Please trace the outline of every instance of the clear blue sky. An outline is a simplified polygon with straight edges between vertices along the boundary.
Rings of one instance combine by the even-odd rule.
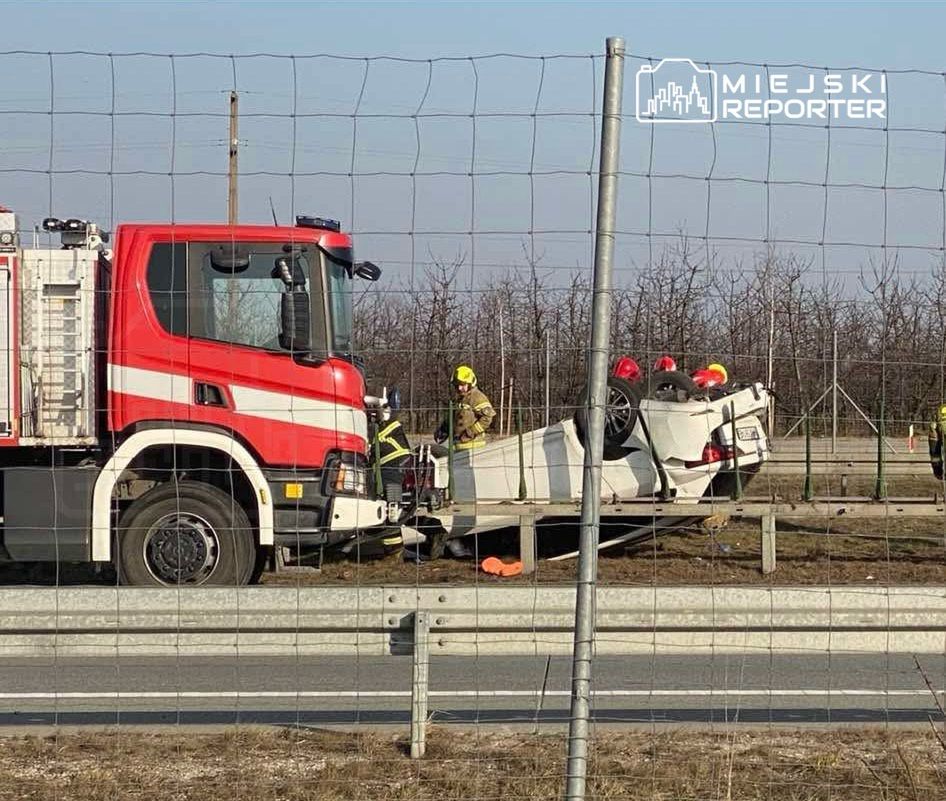
[[[415,110],[467,113],[473,103],[469,64],[438,64],[427,97],[425,66],[374,61],[361,106],[356,139],[349,119],[302,119],[294,130],[287,116],[293,100],[288,60],[239,60],[237,82],[241,95],[241,219],[265,222],[271,195],[281,217],[303,210],[337,216],[360,232],[360,255],[400,268],[460,256],[484,266],[521,261],[523,248],[534,248],[549,267],[588,267],[593,184],[581,175],[527,179],[533,169],[587,170],[592,164],[596,134],[590,117],[527,119],[478,119],[475,152],[468,118],[422,119],[417,129],[409,116]],[[508,53],[539,55],[601,53],[606,35],[624,35],[629,53],[643,56],[899,69],[946,70],[945,3],[756,3],[472,3],[0,2],[6,50],[247,54],[397,56],[416,59]],[[946,138],[942,133],[833,131],[829,151],[824,131],[774,127],[771,146],[764,127],[717,126],[715,141],[706,125],[658,132],[651,151],[651,129],[629,118],[624,127],[622,162],[628,173],[685,173],[724,179],[707,199],[705,182],[627,177],[621,187],[619,229],[708,236],[725,253],[740,255],[726,238],[759,239],[767,220],[774,238],[837,241],[869,243],[871,248],[808,248],[804,255],[826,259],[829,269],[853,275],[877,247],[885,211],[891,243],[936,246],[946,235],[941,186]],[[167,59],[116,59],[116,110],[159,115],[118,117],[109,129],[110,82],[107,59],[56,55],[53,137],[44,112],[50,105],[48,58],[0,55],[0,162],[3,202],[20,210],[27,225],[48,212],[104,219],[220,219],[225,213],[226,119],[185,116],[189,112],[224,112],[232,77],[228,60],[178,60],[172,77]],[[299,111],[349,114],[356,103],[364,75],[359,61],[309,60],[296,64]],[[532,112],[538,89],[537,61],[479,61],[477,111]],[[890,77],[890,125],[946,130],[946,85],[940,75]],[[600,93],[600,59],[594,93],[589,59],[548,63],[539,111],[587,112]],[[820,182],[828,166],[829,182],[921,186],[923,191],[833,190],[827,207],[819,187],[774,187],[766,200],[761,178]],[[627,269],[647,258],[646,238],[630,234],[619,244],[618,261]],[[459,231],[482,230],[475,238],[454,235],[407,238],[407,230]],[[923,271],[935,253],[906,250],[902,262]],[[628,61],[624,107],[633,113],[634,70],[643,62]],[[471,208],[471,180],[463,176],[475,154],[476,170],[498,173],[475,178],[476,208]],[[524,232],[534,228],[578,231],[530,238]],[[416,162],[418,171],[460,174],[407,179]],[[356,173],[397,173],[346,179],[354,151]],[[110,168],[135,174],[109,181],[101,174]],[[370,119],[372,113],[400,114],[402,119]],[[52,157],[54,180],[44,174]],[[91,110],[100,116],[64,113]]]
[[[6,45],[31,49],[154,50],[162,52],[208,51],[225,53],[270,52],[408,56],[473,55],[502,51],[534,54],[598,52],[606,35],[624,35],[631,52],[658,56],[686,54],[704,60],[797,61],[837,65],[855,64],[940,69],[944,66],[942,34],[946,27],[946,5],[941,2],[914,3],[734,2],[649,3],[541,2],[339,2],[333,3],[287,2],[19,2],[3,2]]]

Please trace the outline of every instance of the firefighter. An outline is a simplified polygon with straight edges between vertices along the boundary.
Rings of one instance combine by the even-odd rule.
[[[938,406],[937,416],[929,425],[928,440],[931,466],[935,477],[939,479],[943,479],[943,453],[944,437],[946,437],[946,404]]]
[[[379,469],[383,494],[388,503],[402,501],[404,471],[410,468],[412,456],[409,441],[397,414],[396,402],[384,407],[380,412],[377,428],[371,444],[371,455],[376,461]],[[402,548],[403,538],[399,531],[383,538],[382,543],[385,555],[396,552]]]
[[[384,487],[396,483],[399,487],[402,483],[403,470],[408,466],[411,455],[410,443],[395,410],[386,407],[381,413],[381,419],[372,446],[372,452],[376,459],[379,466]],[[388,498],[390,502],[399,498]]]
[[[496,413],[489,399],[477,386],[476,374],[469,365],[460,365],[455,369],[452,380],[456,393],[454,404],[453,427],[453,442],[455,450],[470,450],[486,445],[486,433]],[[447,421],[443,421],[434,436],[437,443],[443,443],[448,437]]]
[[[496,413],[489,399],[477,386],[477,378],[472,368],[467,365],[459,365],[453,373],[452,382],[455,392],[453,422],[453,448],[458,451],[473,450],[486,444],[486,433],[494,418]],[[454,558],[470,558],[474,555],[471,549],[458,538],[447,538],[441,535],[433,535],[430,544],[430,558],[438,559],[446,549]],[[449,436],[448,421],[443,421],[433,437],[439,443],[445,442]]]

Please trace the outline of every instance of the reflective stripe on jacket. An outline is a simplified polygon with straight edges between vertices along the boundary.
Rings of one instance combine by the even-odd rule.
[[[410,454],[409,443],[400,421],[394,420],[378,432],[376,438],[378,445],[379,457],[378,464],[382,466]]]

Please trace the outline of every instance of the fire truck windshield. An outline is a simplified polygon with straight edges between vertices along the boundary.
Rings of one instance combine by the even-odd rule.
[[[352,334],[353,304],[353,284],[347,268],[338,262],[326,257],[325,264],[332,340],[330,349],[337,354],[351,354],[353,350]]]

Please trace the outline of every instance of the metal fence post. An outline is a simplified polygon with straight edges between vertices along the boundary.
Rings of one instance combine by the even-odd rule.
[[[427,612],[417,611],[414,616],[413,665],[411,719],[411,741],[410,748],[411,758],[417,759],[424,756],[426,747],[426,726],[428,714],[429,662],[429,620]]]
[[[584,453],[578,574],[577,581],[570,717],[568,741],[565,796],[568,801],[583,801],[586,790],[592,661],[594,649],[595,595],[600,516],[601,468],[604,443],[604,424],[608,353],[610,334],[610,302],[621,123],[623,74],[625,49],[623,37],[609,37],[606,42],[606,64],[605,68],[596,234],[593,273],[593,295],[590,346],[588,352],[588,438]]]
[[[885,455],[884,451],[885,429],[885,415],[884,400],[882,396],[880,406],[880,414],[878,422],[877,437],[877,471],[875,483],[874,496],[875,500],[885,500],[887,496],[887,486],[885,474]]]
[[[522,413],[521,406],[517,406],[516,419],[516,424],[518,444],[519,487],[518,487],[517,500],[522,501],[526,500],[527,496],[527,487],[525,475],[523,430]]]
[[[805,476],[802,496],[803,500],[808,501],[812,500],[813,496],[812,460],[811,445],[810,420],[807,411],[804,418],[805,448]]]

